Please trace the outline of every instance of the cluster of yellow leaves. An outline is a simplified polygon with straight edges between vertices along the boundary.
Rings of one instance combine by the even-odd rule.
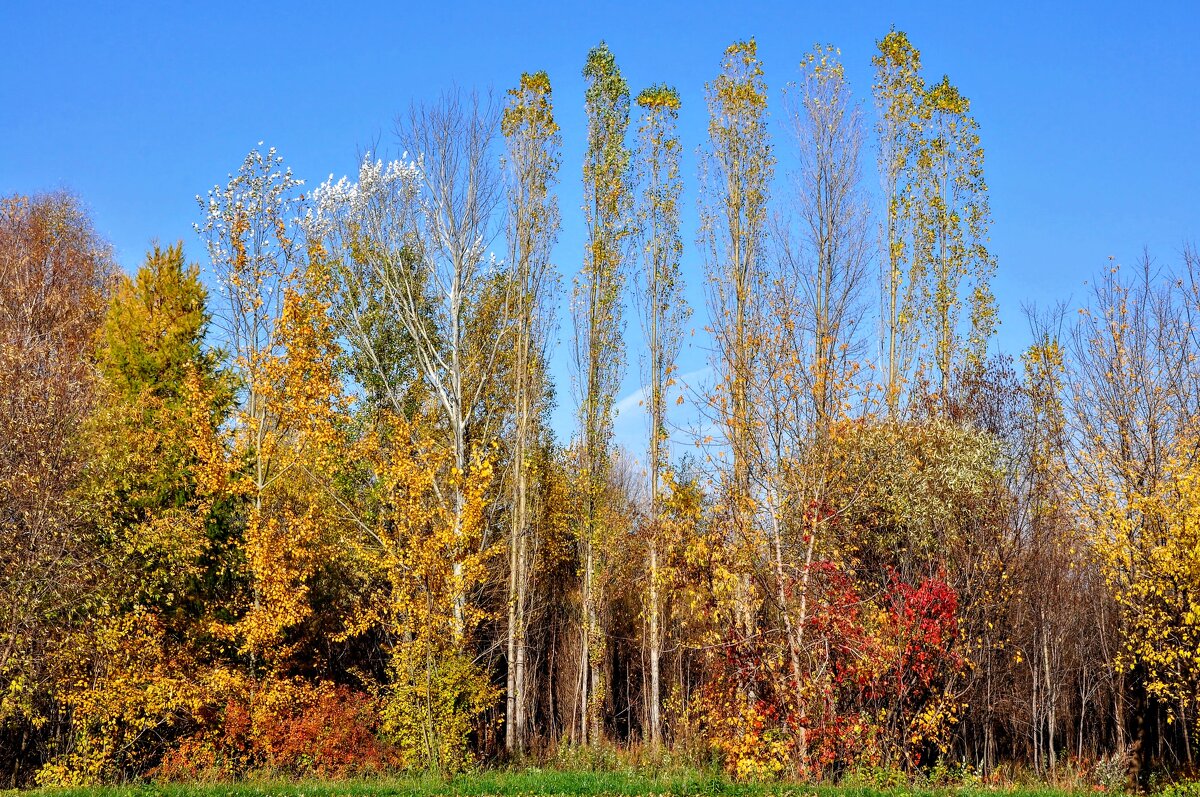
[[[124,776],[124,767],[137,768],[145,763],[141,758],[152,754],[159,737],[193,717],[204,703],[204,688],[192,679],[193,664],[183,651],[169,641],[162,620],[155,612],[139,609],[125,614],[97,617],[93,623],[78,632],[78,639],[66,649],[75,653],[61,663],[66,669],[60,681],[60,696],[73,715],[75,735],[69,750],[41,770],[37,776],[38,785],[75,787],[111,782]]]
[[[468,602],[461,630],[456,627],[455,604],[482,580],[490,553],[481,544],[493,475],[492,457],[476,449],[467,473],[459,473],[452,463],[454,454],[436,435],[436,429],[422,418],[410,420],[388,414],[358,443],[357,454],[361,462],[368,463],[376,489],[376,514],[359,520],[360,533],[349,542],[354,558],[376,584],[371,599],[358,607],[354,615],[346,620],[345,636],[356,636],[378,627],[395,639],[422,637],[441,639],[448,646],[484,619]],[[458,525],[452,498],[458,491],[447,487],[461,487],[464,501]]]
[[[324,486],[338,461],[341,443],[340,414],[347,404],[336,369],[337,348],[326,302],[322,297],[328,276],[316,256],[299,282],[287,286],[275,333],[280,346],[277,353],[264,354],[247,374],[252,403],[240,413],[235,425],[234,458],[251,460],[252,469],[235,489],[250,498],[244,541],[247,568],[253,592],[242,618],[222,631],[227,637],[237,640],[245,653],[267,656],[278,663],[289,651],[275,648],[286,630],[302,622],[310,613],[307,582],[324,555],[335,514]]]
[[[486,676],[464,651],[463,641],[486,615],[470,597],[483,579],[492,549],[481,545],[494,472],[490,452],[474,451],[469,470],[462,474],[452,465],[454,453],[439,440],[432,423],[387,415],[360,442],[356,455],[369,467],[376,490],[374,516],[358,520],[358,532],[348,543],[358,571],[368,575],[370,585],[363,599],[344,620],[343,638],[379,631],[387,641],[391,679],[383,707],[383,734],[397,747],[406,767],[453,771],[467,764],[469,731],[479,715],[495,701],[496,693]],[[456,512],[450,496],[461,494],[465,499],[460,512]]]
[[[1123,617],[1123,644],[1117,658],[1118,667],[1127,671],[1142,668],[1147,693],[1163,702],[1169,712],[1193,708],[1198,701],[1197,686],[1200,682],[1200,471],[1182,457],[1174,460],[1169,471],[1172,475],[1155,492],[1122,498],[1113,492],[1103,498],[1105,523],[1092,534],[1092,549],[1100,562]]]
[[[37,774],[41,785],[78,786],[115,781],[155,760],[161,739],[185,724],[205,706],[207,690],[200,681],[193,651],[168,628],[169,614],[180,611],[188,584],[201,577],[201,562],[211,545],[205,530],[215,504],[235,492],[235,477],[214,418],[215,388],[192,369],[183,379],[181,403],[169,412],[161,399],[144,393],[125,401],[115,399],[93,417],[87,431],[98,476],[80,493],[107,543],[102,555],[108,577],[114,581],[90,608],[90,619],[63,644],[55,664],[59,671],[59,697],[72,713],[75,733],[69,746]],[[177,506],[161,506],[162,497],[188,491],[189,498]],[[129,518],[130,506],[146,507],[145,517]],[[140,474],[140,478],[122,478],[121,474]]]
[[[776,779],[785,773],[790,763],[795,742],[793,735],[778,728],[771,727],[766,717],[743,696],[740,705],[727,715],[725,732],[717,737],[724,740],[720,746],[732,775],[740,781],[751,782]]]

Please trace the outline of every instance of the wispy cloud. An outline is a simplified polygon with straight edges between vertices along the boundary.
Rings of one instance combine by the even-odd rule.
[[[628,414],[636,410],[640,412],[643,408],[642,405],[648,392],[648,386],[643,385],[625,397],[620,399],[615,403],[614,408],[618,418],[623,418]]]
[[[616,413],[614,428],[614,441],[640,460],[642,450],[646,444],[647,423],[645,402],[649,392],[648,385],[643,385],[617,401],[614,406]],[[713,373],[710,365],[681,374],[676,377],[677,386],[673,390],[669,410],[669,427],[676,429],[693,428],[701,423],[695,404],[692,400],[694,393],[702,388],[703,382]],[[684,400],[682,405],[676,406],[674,397],[682,395]]]
[[[614,408],[619,418],[635,411],[640,415],[644,413],[644,402],[648,394],[649,385],[642,385],[636,390],[616,402]],[[706,366],[678,376],[676,380],[680,385],[693,389],[706,377],[712,373],[712,366]],[[685,392],[685,405],[689,402]]]

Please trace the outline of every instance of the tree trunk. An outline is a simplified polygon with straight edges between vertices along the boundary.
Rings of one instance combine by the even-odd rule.
[[[651,747],[657,749],[661,744],[661,694],[660,671],[661,649],[658,584],[658,543],[652,539],[650,545],[649,629],[650,641],[649,731]]]
[[[1127,713],[1126,723],[1127,737],[1130,741],[1127,757],[1128,786],[1133,790],[1142,793],[1146,792],[1149,783],[1151,748],[1149,737],[1149,702],[1143,682],[1143,674],[1140,667],[1136,667],[1125,679],[1126,694],[1125,705]]]

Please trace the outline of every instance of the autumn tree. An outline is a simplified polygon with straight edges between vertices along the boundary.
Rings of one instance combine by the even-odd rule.
[[[1040,771],[1054,771],[1061,750],[1069,749],[1070,735],[1061,726],[1069,704],[1074,656],[1081,655],[1078,683],[1086,683],[1087,671],[1101,651],[1086,646],[1089,613],[1085,607],[1096,592],[1087,588],[1094,570],[1079,552],[1082,548],[1079,525],[1071,514],[1065,393],[1066,350],[1061,339],[1059,312],[1043,316],[1030,315],[1035,340],[1022,357],[1025,374],[1020,420],[1021,435],[1013,449],[1013,462],[1020,462],[1014,530],[1017,536],[1003,574],[1012,582],[1009,607],[1018,609],[999,636],[997,647],[1017,651],[1013,658],[1029,664],[1022,675],[1028,677],[1033,766]],[[985,650],[980,651],[990,677],[995,663]],[[994,766],[994,750],[988,750],[984,765]],[[1083,717],[1081,713],[1079,737],[1083,735]],[[1086,702],[1079,709],[1086,712]]]
[[[244,544],[250,595],[237,620],[224,631],[238,640],[254,671],[260,662],[274,669],[284,664],[283,634],[309,616],[308,585],[317,563],[322,530],[320,492],[303,486],[334,444],[333,419],[340,392],[335,373],[336,352],[323,284],[328,276],[320,257],[308,251],[299,224],[302,208],[301,184],[273,148],[264,153],[254,148],[225,186],[212,188],[206,199],[197,198],[206,216],[196,228],[204,240],[225,302],[216,315],[229,349],[240,398],[233,419],[233,456],[246,462],[245,494],[250,504],[245,519]]]
[[[575,377],[578,393],[581,505],[579,527],[584,631],[580,665],[584,671],[581,681],[579,739],[584,742],[599,742],[602,732],[602,712],[606,699],[603,673],[604,647],[598,569],[602,567],[605,501],[615,398],[624,368],[622,291],[630,236],[633,232],[631,176],[631,155],[626,143],[631,94],[608,46],[602,43],[590,51],[582,74],[587,82],[585,104],[588,131],[583,170],[584,208],[587,236],[583,265],[575,284],[573,300]]]
[[[429,105],[415,106],[398,124],[398,137],[416,160],[390,163],[363,158],[356,182],[331,180],[314,191],[313,209],[304,222],[311,242],[319,247],[331,277],[333,323],[377,392],[370,405],[359,409],[375,453],[356,458],[367,468],[355,478],[357,494],[338,508],[364,537],[354,546],[365,546],[380,586],[373,599],[389,606],[382,632],[400,641],[390,649],[390,706],[401,707],[422,689],[416,713],[402,721],[404,745],[420,740],[406,735],[442,725],[437,744],[420,742],[422,765],[448,769],[463,764],[464,723],[482,711],[478,702],[459,704],[457,694],[487,687],[472,651],[474,633],[485,614],[477,595],[489,572],[480,563],[491,554],[490,509],[497,495],[491,469],[503,421],[495,399],[507,388],[504,349],[511,344],[512,281],[489,255],[504,187],[492,158],[498,116],[483,97],[450,94]],[[410,475],[392,471],[408,461],[405,467],[429,470],[422,500],[438,500],[438,506],[414,506]],[[419,546],[429,578],[413,580],[405,559],[411,546]],[[419,513],[403,520],[406,536],[397,537],[392,527],[405,512]],[[375,626],[353,623],[351,636],[364,634]],[[450,716],[437,713],[448,700]],[[396,461],[391,464],[387,451],[394,448]]]
[[[791,333],[800,339],[795,351],[808,364],[799,376],[812,405],[810,423],[821,428],[844,413],[861,352],[859,329],[863,309],[862,292],[872,256],[868,206],[861,183],[864,124],[860,107],[854,99],[836,48],[819,46],[800,63],[801,78],[785,90],[786,117],[800,163],[791,177],[789,195],[799,232],[791,236],[785,223],[779,233],[783,289],[791,288],[798,309],[782,322],[795,327]]]
[[[683,326],[690,314],[684,298],[680,262],[683,250],[679,218],[682,183],[679,163],[681,150],[677,129],[680,100],[676,89],[660,85],[643,90],[636,99],[642,111],[638,134],[637,165],[640,194],[636,213],[642,244],[641,269],[636,273],[641,323],[646,352],[642,363],[649,428],[648,462],[649,486],[647,615],[649,644],[648,726],[651,745],[658,746],[662,740],[661,699],[662,625],[659,516],[666,480],[670,438],[667,423],[667,406],[682,342]]]
[[[500,348],[509,341],[494,313],[507,314],[502,282],[492,278],[488,249],[497,232],[496,215],[504,196],[493,156],[499,114],[486,97],[449,94],[434,104],[413,107],[407,117],[398,123],[398,137],[405,150],[419,159],[421,167],[417,173],[418,211],[409,232],[417,268],[389,271],[383,282],[390,306],[412,342],[420,376],[434,397],[448,431],[453,477],[449,492],[456,529],[465,519],[467,480],[476,451],[485,453],[499,430],[489,426],[482,399],[496,378]],[[453,595],[454,611],[459,618],[455,637],[460,640],[466,635],[466,588]],[[462,563],[455,565],[456,578],[462,578]],[[461,547],[457,555],[464,556],[469,552]]]
[[[99,403],[81,432],[90,454],[86,474],[75,495],[84,511],[96,571],[88,595],[86,618],[67,632],[72,645],[57,661],[66,675],[56,694],[71,713],[70,741],[38,776],[40,783],[57,785],[110,782],[155,766],[170,744],[188,729],[195,704],[204,701],[200,660],[211,654],[201,643],[203,626],[219,612],[222,594],[211,587],[232,568],[229,553],[218,545],[228,521],[223,510],[231,496],[231,469],[219,427],[229,399],[228,387],[204,341],[210,317],[197,265],[186,265],[181,245],[152,249],[136,275],[118,278],[101,327],[97,354]]]
[[[924,130],[916,156],[916,174],[919,187],[914,222],[913,271],[926,276],[921,290],[926,330],[931,339],[933,362],[942,394],[948,392],[955,367],[982,367],[987,345],[998,321],[989,282],[995,270],[995,260],[987,248],[991,217],[986,184],[983,173],[984,155],[975,118],[970,113],[970,102],[945,76],[941,81],[925,90],[920,107]],[[965,335],[959,325],[964,302],[969,307],[969,324]]]
[[[441,439],[445,432],[430,417],[403,418],[385,409],[371,418],[363,435],[353,444],[347,479],[354,479],[343,506],[349,529],[341,541],[360,587],[353,602],[341,613],[338,640],[382,640],[388,682],[379,706],[381,737],[396,746],[403,768],[453,773],[468,765],[475,757],[468,745],[474,722],[499,696],[461,642],[461,623],[474,628],[484,614],[474,603],[457,604],[459,593],[482,582],[489,559],[483,540],[486,536],[486,510],[491,498],[491,463],[476,450],[469,470],[444,483],[455,452]],[[461,507],[446,501],[443,491],[458,487],[466,499]]]
[[[84,509],[70,498],[87,464],[88,454],[78,446],[80,430],[96,399],[92,358],[114,267],[109,247],[96,233],[86,210],[75,196],[59,193],[36,196],[13,195],[0,199],[0,440],[0,624],[0,715],[5,783],[24,784],[37,762],[40,737],[53,730],[46,696],[54,677],[48,666],[50,655],[64,639],[67,622],[86,594],[93,555],[78,532]]]
[[[871,58],[875,69],[874,95],[877,112],[878,166],[884,205],[881,234],[883,254],[881,265],[881,356],[884,362],[883,380],[889,413],[897,413],[916,347],[915,333],[917,292],[921,276],[919,263],[915,260],[911,239],[916,202],[913,172],[921,137],[920,110],[924,89],[919,51],[913,46],[904,32],[893,29],[877,44],[878,53]]]
[[[91,415],[87,431],[93,454],[87,485],[82,491],[93,519],[111,545],[104,558],[113,578],[137,572],[138,578],[114,584],[124,596],[113,601],[123,610],[122,599],[174,615],[190,601],[202,602],[215,596],[187,595],[185,585],[197,586],[201,579],[201,559],[207,555],[213,503],[228,497],[228,470],[219,426],[228,407],[230,385],[219,367],[217,355],[205,343],[211,318],[198,266],[186,263],[181,244],[163,249],[155,245],[134,277],[122,275],[115,287],[102,324],[98,356],[105,406]]]
[[[552,302],[556,279],[550,257],[560,224],[557,202],[553,189],[560,161],[561,136],[553,114],[551,86],[546,72],[523,74],[517,88],[509,90],[509,101],[500,122],[506,142],[508,237],[514,346],[511,370],[513,424],[511,457],[513,474],[510,512],[506,720],[505,748],[511,752],[523,749],[527,732],[529,701],[526,691],[527,646],[533,524],[531,520],[531,489],[537,485],[532,476],[539,419],[545,406],[545,387],[548,339],[553,320]]]
[[[764,248],[767,231],[769,187],[775,164],[767,127],[767,92],[755,40],[734,43],[725,50],[719,75],[706,86],[709,142],[703,156],[700,241],[707,266],[711,324],[720,390],[714,400],[716,420],[732,460],[723,488],[732,539],[752,557],[756,544],[755,521],[756,505],[752,490],[752,464],[757,439],[751,403],[755,366],[762,330],[755,326],[756,306],[764,280]],[[750,634],[754,625],[749,571],[743,573],[738,600],[742,633]]]
[[[882,328],[889,407],[894,414],[911,359],[920,354],[918,365],[932,374],[943,397],[949,391],[956,367],[981,368],[997,319],[990,283],[996,264],[987,247],[991,220],[978,126],[966,97],[946,78],[929,86],[921,75],[920,54],[902,31],[893,30],[877,44],[875,94],[878,111],[879,165],[886,205],[883,234],[886,263],[883,268]],[[961,318],[964,302],[969,308],[967,330],[962,329]],[[917,331],[928,337],[918,345]]]
[[[1093,294],[1071,335],[1072,363],[1067,375],[1070,404],[1072,482],[1083,521],[1087,526],[1087,543],[1118,608],[1120,640],[1114,664],[1120,675],[1131,784],[1143,789],[1164,748],[1189,751],[1196,679],[1192,658],[1195,648],[1191,525],[1185,519],[1191,499],[1191,473],[1198,449],[1194,430],[1199,409],[1193,388],[1195,353],[1189,296],[1179,288],[1191,282],[1184,274],[1171,281],[1159,276],[1147,257],[1131,277],[1115,266],[1094,283]]]
[[[774,226],[777,260],[764,281],[753,321],[763,340],[752,387],[754,413],[753,482],[761,500],[765,554],[756,569],[786,649],[791,696],[788,705],[797,715],[797,759],[808,759],[807,731],[812,667],[807,653],[814,564],[835,555],[827,537],[835,511],[828,503],[831,484],[846,479],[830,449],[839,426],[853,411],[852,396],[862,351],[858,320],[862,317],[861,294],[870,257],[867,208],[860,187],[862,120],[833,47],[819,47],[800,64],[801,79],[785,89],[785,107],[797,158],[786,193],[790,214],[777,216]]]

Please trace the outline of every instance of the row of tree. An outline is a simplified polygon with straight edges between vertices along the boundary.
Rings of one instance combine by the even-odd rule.
[[[1049,774],[1067,761],[1128,760],[1131,778],[1194,766],[1200,680],[1200,261],[1188,251],[1177,270],[1106,271],[1077,320],[1058,311],[1029,314],[1035,342],[1017,361],[987,354],[996,322],[983,151],[967,99],[946,79],[928,82],[908,37],[894,30],[877,43],[874,92],[881,203],[863,185],[867,123],[833,48],[816,48],[782,96],[791,171],[778,181],[764,73],[753,40],[729,46],[706,92],[710,120],[697,187],[713,383],[684,388],[675,368],[690,315],[683,299],[679,93],[661,84],[634,95],[604,44],[586,58],[585,253],[569,297],[576,434],[557,442],[547,420],[556,397],[549,367],[560,281],[551,257],[559,230],[560,135],[547,74],[525,74],[500,107],[463,92],[415,108],[396,124],[406,161],[363,160],[357,176],[305,190],[274,150],[254,152],[199,204],[215,302],[179,246],[153,249],[135,275],[121,275],[77,200],[61,193],[0,201],[0,779],[13,784],[230,776],[261,770],[333,776],[396,769],[456,770],[471,762],[614,744],[718,759],[736,777],[835,777],[862,766],[908,769],[959,760],[990,773],[1015,762]],[[637,317],[648,432],[644,453],[613,446],[615,399],[625,371],[625,313]],[[699,432],[678,430],[669,409],[688,398],[701,409]]]

